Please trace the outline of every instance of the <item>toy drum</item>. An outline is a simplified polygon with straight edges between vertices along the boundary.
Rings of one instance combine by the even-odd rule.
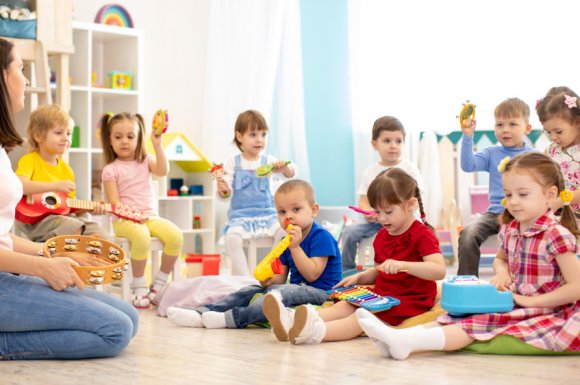
[[[512,310],[514,305],[512,293],[508,291],[499,291],[489,282],[481,280],[477,276],[468,275],[464,276],[452,276],[444,280],[442,286],[441,305],[451,316],[463,316],[472,314],[493,313],[507,312]]]
[[[124,279],[124,273],[127,269],[128,262],[125,258],[125,252],[117,245],[99,238],[77,235],[66,235],[51,238],[45,242],[43,249],[44,257],[51,257],[56,255],[66,257],[68,253],[83,253],[92,255],[100,259],[105,264],[101,266],[73,266],[73,267],[83,282],[87,285],[95,285],[106,284]]]

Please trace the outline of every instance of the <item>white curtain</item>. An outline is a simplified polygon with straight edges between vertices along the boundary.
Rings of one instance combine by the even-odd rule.
[[[235,118],[241,112],[248,109],[258,110],[265,116],[275,141],[270,140],[266,151],[282,159],[290,159],[298,165],[301,177],[308,178],[308,158],[306,153],[303,96],[303,87],[299,0],[212,0],[209,4],[208,41],[203,116],[203,129],[207,134],[203,135],[201,148],[207,148],[214,161],[222,161],[239,152],[233,144]]]
[[[436,134],[432,131],[425,133],[419,147],[418,162],[420,171],[424,179],[425,189],[422,195],[422,200],[427,218],[428,222],[433,225],[439,225],[441,222],[441,217],[443,205],[440,168],[433,165],[439,165],[439,151]]]
[[[210,0],[209,5],[208,37],[202,125],[203,133],[200,147],[206,149],[212,161],[221,162],[240,152],[233,143],[235,119],[240,112],[250,109],[259,110],[266,119],[270,129],[267,151],[280,159],[290,159],[298,166],[300,178],[309,179],[309,168],[306,143],[304,118],[302,61],[299,0]],[[221,229],[226,219],[227,203],[219,201],[216,210],[216,228]]]

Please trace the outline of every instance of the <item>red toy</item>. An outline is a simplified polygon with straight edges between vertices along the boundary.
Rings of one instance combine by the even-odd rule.
[[[223,164],[217,164],[212,162],[212,166],[213,167],[208,170],[212,175],[213,178],[218,182],[222,180],[224,172]],[[224,198],[226,198],[230,196],[229,192],[225,189],[222,192]]]

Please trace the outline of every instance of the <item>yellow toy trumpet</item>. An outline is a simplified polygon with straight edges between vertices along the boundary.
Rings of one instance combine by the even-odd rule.
[[[282,264],[279,258],[282,253],[288,248],[291,242],[291,238],[290,235],[287,235],[270,251],[256,267],[254,270],[254,276],[258,281],[263,281],[274,276],[274,275],[282,273]],[[287,231],[291,230],[293,226],[292,224],[288,224]]]

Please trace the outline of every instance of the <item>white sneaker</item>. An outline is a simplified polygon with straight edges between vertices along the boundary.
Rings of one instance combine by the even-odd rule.
[[[294,310],[289,308],[284,307],[282,300],[281,293],[278,291],[274,291],[264,296],[263,307],[263,311],[271,326],[272,330],[278,341],[284,342],[289,340],[289,336],[288,333],[294,322]]]
[[[326,334],[326,326],[323,320],[319,316],[317,312],[312,305],[301,305],[296,309],[293,326],[289,331],[289,339],[292,344],[318,344],[322,341]]]

